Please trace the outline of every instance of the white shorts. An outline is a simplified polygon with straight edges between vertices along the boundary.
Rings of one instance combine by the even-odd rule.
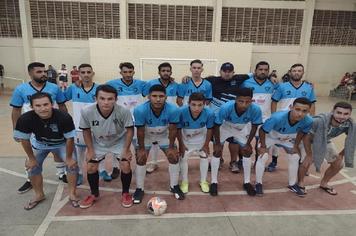
[[[220,127],[220,141],[221,143],[225,142],[228,138],[233,138],[233,143],[238,144],[242,146],[245,146],[247,141],[248,140],[251,129],[251,123],[250,123],[240,126],[240,128],[230,126],[230,125],[224,122]]]
[[[114,158],[120,159],[121,157],[122,150],[125,142],[126,136],[124,135],[115,146],[109,147],[103,147],[98,145],[94,143],[94,145],[95,155],[94,160],[99,161],[103,160],[107,154],[112,153]]]
[[[338,155],[338,154],[335,144],[333,142],[329,142],[328,144],[327,142],[327,149],[325,159],[328,163],[332,163],[333,162],[337,159]]]
[[[267,133],[266,140],[266,148],[269,149],[274,146],[278,147],[279,148],[283,148],[287,154],[291,154],[291,152],[293,148],[293,146],[289,145],[292,143],[288,142],[281,142],[281,140],[275,139],[268,137],[268,135]],[[302,141],[299,145],[299,148],[301,152],[301,161],[303,161],[306,155],[305,149],[303,144]]]
[[[188,157],[195,154],[195,155],[199,155],[200,157],[207,158],[208,156],[205,152],[201,150],[204,145],[204,143],[200,143],[202,144],[185,144],[186,148],[189,149],[185,152],[184,156],[187,157]]]

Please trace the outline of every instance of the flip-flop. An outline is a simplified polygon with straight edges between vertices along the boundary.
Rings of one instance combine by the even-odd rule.
[[[303,194],[307,194],[306,187],[304,185],[303,187],[298,185],[300,189],[305,193]]]
[[[74,208],[78,208],[80,206],[79,203],[80,200],[73,200],[69,199],[69,201],[72,207]]]
[[[24,209],[27,210],[32,210],[34,208],[40,203],[46,199],[44,197],[43,199],[37,200],[30,200],[27,205],[24,206]]]
[[[332,187],[328,186],[325,187],[321,186],[320,185],[320,189],[324,190],[326,192],[331,195],[336,195],[339,194],[335,191],[334,190]]]

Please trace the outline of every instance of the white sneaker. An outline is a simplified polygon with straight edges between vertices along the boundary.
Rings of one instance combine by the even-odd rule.
[[[156,163],[151,163],[147,165],[146,170],[147,173],[151,173],[155,171],[158,167],[158,164]]]

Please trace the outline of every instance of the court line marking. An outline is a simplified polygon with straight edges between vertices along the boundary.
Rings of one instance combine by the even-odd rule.
[[[302,210],[304,211],[257,211],[235,212],[225,212],[203,213],[167,213],[163,215],[159,216],[155,216],[148,214],[126,215],[102,215],[80,216],[57,216],[52,220],[55,222],[64,222],[94,220],[100,221],[105,220],[120,220],[135,219],[133,220],[142,219],[165,219],[188,218],[199,218],[224,217],[247,216],[300,216],[323,215],[321,216],[330,215],[351,215],[356,214],[356,210],[312,210],[308,211]]]
[[[355,177],[352,177],[345,173],[346,172],[342,170],[338,172],[346,179],[350,181],[348,182],[350,182],[354,185],[356,186],[356,182]]]
[[[0,167],[0,172],[6,173],[14,176],[23,178],[27,179],[28,178],[27,175],[23,174],[7,169]],[[60,183],[59,181],[55,181],[46,179],[43,179],[43,182],[50,184],[56,185]]]

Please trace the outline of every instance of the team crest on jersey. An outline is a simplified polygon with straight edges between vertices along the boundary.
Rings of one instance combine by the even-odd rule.
[[[266,91],[270,91],[271,87],[270,86],[266,86],[265,89]]]
[[[305,96],[307,95],[307,92],[306,91],[302,91],[302,95]]]
[[[244,117],[243,120],[244,122],[248,122],[249,121],[248,117]]]
[[[118,92],[122,92],[123,91],[122,87],[118,87]]]
[[[49,127],[52,131],[53,132],[58,132],[59,131],[58,128],[57,124],[50,124]]]
[[[116,117],[113,121],[114,124],[118,124],[119,122],[119,121]]]
[[[184,122],[184,127],[189,127],[189,122]]]
[[[99,121],[97,120],[93,120],[92,122],[92,126],[99,126]]]
[[[236,80],[232,80],[230,83],[231,86],[235,86],[236,84]]]
[[[137,93],[138,92],[138,88],[134,88],[134,92]]]
[[[205,127],[206,123],[205,122],[201,122],[200,125],[201,127]]]

